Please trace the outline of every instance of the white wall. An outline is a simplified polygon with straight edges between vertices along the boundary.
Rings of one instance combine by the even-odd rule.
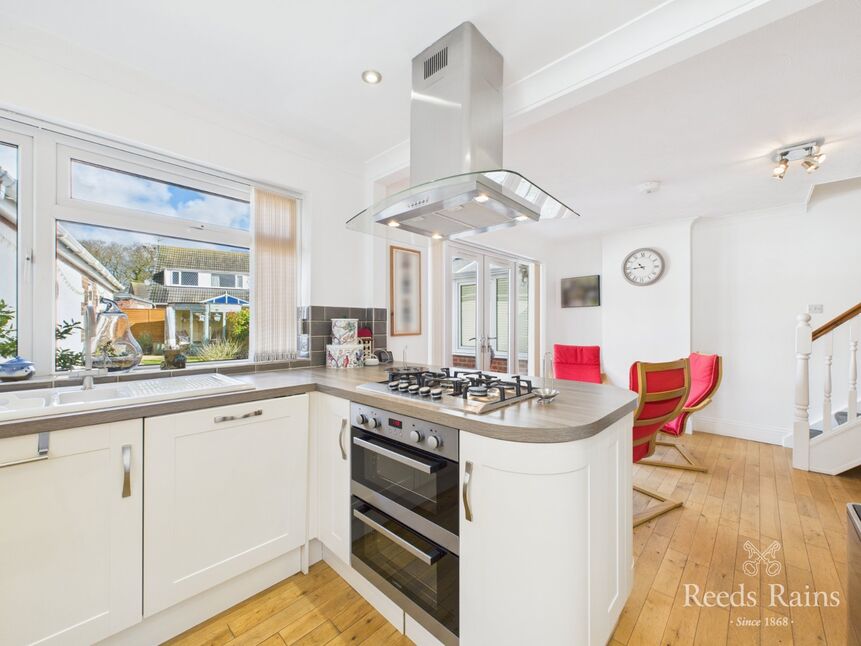
[[[724,379],[713,405],[695,418],[695,428],[776,442],[792,429],[794,392],[794,332],[796,315],[806,311],[808,304],[823,304],[825,313],[813,317],[814,328],[861,300],[861,264],[858,259],[858,242],[861,236],[861,179],[819,188],[806,213],[795,207],[696,222],[693,231],[693,346],[696,350],[724,355]],[[846,330],[842,330],[835,336],[834,381],[835,410],[845,405],[848,366]],[[812,397],[811,420],[820,420],[823,366],[821,342],[816,342],[812,370]]]
[[[310,257],[310,300],[315,304],[363,307],[371,303],[370,259],[365,250],[364,235],[346,230],[343,224],[364,205],[363,169],[359,166],[350,166],[320,150],[314,150],[244,116],[222,112],[219,107],[200,102],[179,88],[166,86],[136,72],[32,30],[0,25],[0,53],[4,61],[4,81],[0,89],[0,105],[139,145],[264,182],[301,191],[305,195],[303,232]]]
[[[667,361],[689,356],[691,346],[691,220],[681,220],[657,226],[636,228],[604,236],[602,248],[602,336],[601,340],[604,369],[613,385],[628,387],[628,370],[634,361]],[[635,286],[626,281],[622,273],[622,263],[627,254],[640,247],[650,247],[660,251],[665,260],[665,270],[660,280],[650,286]]]

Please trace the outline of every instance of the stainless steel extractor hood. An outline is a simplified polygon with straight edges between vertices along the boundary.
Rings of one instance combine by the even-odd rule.
[[[556,219],[577,214],[520,174],[502,167],[503,131],[502,90],[503,58],[471,23],[465,22],[421,53],[412,60],[412,80],[410,158],[411,188],[385,198],[348,221],[348,228],[379,234],[383,225],[434,238],[456,238],[531,221]]]

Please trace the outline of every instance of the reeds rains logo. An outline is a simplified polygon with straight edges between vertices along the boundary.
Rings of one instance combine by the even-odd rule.
[[[785,583],[763,580],[761,585],[764,598],[770,608],[816,607],[833,607],[841,605],[840,591],[820,591],[811,589],[810,585],[805,585],[803,590],[788,590]],[[702,590],[698,584],[684,584],[685,598],[684,606],[731,608],[755,607],[759,605],[759,598],[757,590],[748,588],[742,581],[733,591]],[[778,577],[782,571],[782,565],[777,556],[782,544],[775,540],[762,550],[748,540],[742,545],[748,557],[742,564],[742,572],[749,577],[759,577],[761,571],[769,578]]]

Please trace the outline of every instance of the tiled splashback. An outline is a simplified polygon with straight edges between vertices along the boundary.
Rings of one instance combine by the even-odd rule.
[[[301,333],[308,336],[308,346],[310,354],[311,366],[318,366],[325,365],[325,346],[331,342],[331,320],[335,318],[355,318],[359,320],[359,327],[367,327],[372,329],[374,337],[374,349],[383,349],[387,347],[387,333],[386,324],[388,311],[384,308],[365,308],[326,306],[309,306],[301,309]],[[302,342],[300,339],[300,351]]]

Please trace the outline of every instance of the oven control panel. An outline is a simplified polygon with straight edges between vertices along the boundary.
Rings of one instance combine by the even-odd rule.
[[[454,461],[458,461],[458,430],[454,428],[356,403],[351,403],[352,426],[445,458]]]

